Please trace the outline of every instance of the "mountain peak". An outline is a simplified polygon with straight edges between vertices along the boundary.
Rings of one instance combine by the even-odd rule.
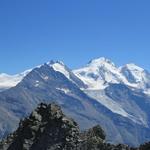
[[[145,85],[148,86],[144,83],[149,83],[149,76],[145,71],[144,69],[138,66],[133,63],[129,63],[131,64],[126,64],[125,66],[121,67],[120,68],[121,73],[125,76],[129,83],[136,84],[137,84],[136,87],[139,88],[143,89],[144,88],[145,90]]]
[[[112,61],[106,58],[102,57],[99,58],[91,60],[85,67],[72,71],[76,74],[76,76],[79,78],[87,85],[89,89],[104,89],[107,85],[107,83],[116,83],[120,82],[121,78],[120,76],[121,76],[118,70],[118,69]]]
[[[61,61],[59,61],[57,60],[58,61],[51,60],[48,62],[47,61],[47,65],[51,65],[49,66],[56,64],[58,64],[64,66],[66,65]]]
[[[52,60],[46,64],[48,65],[54,69],[56,71],[58,71],[65,75],[69,80],[70,76],[70,72],[68,71],[70,71],[62,61],[55,61]]]
[[[126,64],[124,67],[124,68],[128,68],[129,70],[136,71],[134,70],[138,71],[142,71],[140,72],[144,71],[144,69],[140,67],[133,63],[128,63],[130,64]]]
[[[100,58],[93,59],[87,64],[89,65],[93,65],[98,66],[104,64],[109,64],[113,66],[115,66],[115,64],[110,60],[104,57],[98,57]]]

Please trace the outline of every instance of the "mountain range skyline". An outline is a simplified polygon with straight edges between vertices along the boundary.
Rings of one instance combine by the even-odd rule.
[[[100,56],[96,56],[98,57],[93,57],[84,62],[79,65],[72,67],[71,66],[73,65],[70,65],[61,59],[55,59],[51,58],[46,61],[42,61],[41,63],[38,63],[34,65],[32,65],[28,67],[23,68],[23,66],[21,70],[22,71],[13,72],[15,73],[7,71],[6,72],[2,70],[0,70],[0,74],[13,75],[19,74],[24,72],[25,71],[31,70],[33,68],[40,66],[42,64],[52,62],[61,62],[70,68],[70,69],[75,70],[79,68],[83,67],[87,64],[91,62],[93,60],[102,59],[100,58],[104,59],[109,60],[109,61],[114,63],[115,66],[119,68],[120,67],[122,67],[128,64],[135,64],[133,65],[138,66],[144,69],[145,70],[149,71],[150,73],[150,69],[147,68],[149,67],[144,67],[144,66],[137,63],[133,61],[127,61],[123,63],[120,63],[120,64],[115,61],[116,60],[109,58],[111,57]]]
[[[37,65],[32,68],[25,70],[22,72],[12,75],[4,73],[0,73],[0,89],[3,90],[7,89],[16,85],[29,73],[35,68],[39,68],[45,64],[47,64],[55,68],[53,69],[56,70],[62,73],[69,78],[69,74],[67,74],[66,69],[67,68],[73,72],[78,78],[84,81],[84,83],[90,87],[101,89],[106,88],[106,84],[104,86],[102,82],[115,83],[120,83],[120,82],[124,83],[129,86],[134,87],[134,88],[139,86],[139,88],[144,89],[145,83],[149,84],[148,83],[149,79],[148,78],[148,81],[146,75],[149,78],[149,72],[147,70],[140,67],[133,63],[129,63],[122,66],[118,66],[111,60],[104,57],[100,57],[98,58],[92,59],[87,63],[83,66],[80,66],[80,67],[76,69],[68,68],[68,67],[64,62],[57,60],[58,61],[51,60],[46,63],[43,63],[39,65]],[[112,75],[106,75],[106,77],[101,76],[98,75],[101,72],[108,72],[106,71],[111,72]],[[83,76],[82,72],[87,72],[87,76],[83,77]],[[132,82],[140,83],[141,81],[141,84],[134,85]],[[93,79],[95,75],[95,77],[97,76],[98,80]],[[121,77],[112,77],[116,75]],[[91,74],[94,74],[92,78]],[[91,80],[89,77],[91,76]],[[133,80],[133,81],[128,81],[130,80]],[[135,82],[134,80],[138,80],[136,81]],[[131,74],[130,76],[128,75]],[[130,79],[131,78],[132,78],[134,79]]]
[[[1,74],[0,83],[0,113],[2,114],[0,117],[0,138],[7,136],[12,131],[16,128],[21,118],[25,117],[41,102],[49,103],[54,102],[58,103],[63,108],[64,112],[77,121],[82,129],[86,129],[94,125],[99,124],[103,127],[107,134],[107,140],[114,143],[124,143],[137,146],[135,145],[149,141],[150,137],[149,135],[150,127],[150,113],[149,109],[150,103],[150,73],[143,69],[133,64],[128,64],[122,67],[116,67],[114,63],[107,59],[102,57],[91,61],[83,67],[76,70],[69,69],[63,62],[57,61],[52,61],[42,64],[15,76],[8,76],[5,74]]]

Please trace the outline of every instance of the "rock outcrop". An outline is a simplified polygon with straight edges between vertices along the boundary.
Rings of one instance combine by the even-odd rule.
[[[148,143],[144,145],[142,145],[139,149],[133,148],[131,148],[128,146],[120,144],[118,145],[113,145],[105,142],[105,138],[106,136],[103,130],[99,125],[92,128],[86,131],[82,132],[79,131],[79,128],[76,122],[69,118],[64,115],[61,109],[58,105],[54,104],[53,103],[48,105],[43,103],[41,103],[37,108],[37,109],[33,111],[31,115],[20,122],[18,129],[12,134],[11,134],[5,139],[0,142],[0,150],[150,150],[149,146],[150,144]]]
[[[8,150],[6,149],[13,150],[30,150],[28,149],[37,150],[50,150],[61,149],[59,150],[66,149],[70,150],[74,149],[77,145],[79,137],[79,129],[76,123],[72,119],[68,119],[62,112],[59,106],[52,104],[48,105],[44,104],[40,104],[36,110],[32,112],[32,114],[27,118],[20,122],[19,127],[15,133],[7,137],[7,139],[2,141],[2,143],[0,147],[1,150]]]

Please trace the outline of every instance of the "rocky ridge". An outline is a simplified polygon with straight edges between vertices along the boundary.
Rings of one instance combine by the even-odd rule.
[[[106,136],[103,130],[99,125],[92,128],[86,131],[82,132],[80,132],[79,128],[76,122],[73,120],[65,116],[59,106],[53,103],[51,104],[47,104],[41,103],[31,114],[28,118],[21,120],[18,129],[12,134],[11,134],[5,139],[0,142],[0,150],[149,150],[150,148],[150,144],[148,143],[147,143],[143,145],[139,147],[141,148],[130,148],[129,146],[120,144],[118,145],[113,145],[105,142],[105,138]]]

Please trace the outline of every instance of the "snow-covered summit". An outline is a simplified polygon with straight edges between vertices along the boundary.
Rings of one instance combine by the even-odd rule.
[[[89,61],[88,65],[97,66],[108,64],[112,66],[115,66],[115,64],[110,60],[104,57],[100,57],[100,58],[93,59],[90,61]]]
[[[135,88],[141,89],[144,91],[148,89],[150,89],[150,74],[142,68],[132,63],[128,64],[125,65],[121,67],[117,67],[112,61],[106,58],[102,57],[95,59],[92,60],[83,67],[72,71],[72,70],[67,67],[62,61],[54,61],[52,60],[46,63],[48,65],[54,69],[54,70],[59,72],[61,73],[67,78],[74,83],[83,88],[97,90],[106,88],[111,83],[122,83],[128,86]],[[19,74],[13,75],[4,74],[4,73],[0,74],[0,90],[7,89],[11,87],[16,86],[30,71],[34,69],[34,68],[24,72]],[[39,68],[44,65],[45,64],[37,66],[35,68]]]
[[[144,71],[144,69],[140,67],[133,63],[129,63],[129,64],[124,65],[126,66],[121,67],[121,68],[125,67],[132,71],[140,71],[140,72]]]
[[[132,63],[130,64],[126,64],[126,65],[119,68],[121,73],[123,74],[128,81],[129,83],[138,88],[144,89],[146,88],[150,88],[150,74],[142,68]]]
[[[39,65],[31,69],[25,71],[21,73],[13,75],[9,75],[4,73],[0,74],[0,91],[2,91],[6,89],[8,89],[15,86],[20,82],[21,82],[24,77],[30,72],[36,68],[39,68],[45,65],[45,64],[51,67],[56,71],[60,72],[61,73],[67,78],[75,84],[81,87],[84,87],[84,83],[75,75],[73,74],[72,70],[67,67],[62,61],[56,61],[52,60],[48,62],[41,65]]]
[[[141,82],[139,81],[143,80],[143,76],[145,72],[143,68],[141,68],[138,66],[132,63],[131,64],[127,64],[124,66],[120,67],[120,71],[124,76],[125,74],[125,76],[129,81],[130,82]]]
[[[5,73],[1,73],[0,76],[0,91],[2,91],[6,89],[8,89],[17,85],[25,76],[35,68],[39,68],[45,64],[41,64],[43,65],[39,65],[31,69],[25,71],[21,73],[13,75],[10,75]],[[69,78],[69,72],[68,72],[66,67],[63,62],[59,61],[55,61],[52,60],[46,64],[50,66],[56,71],[58,71],[62,73],[67,77]]]
[[[47,63],[50,67],[51,67],[56,71],[58,71],[65,75],[69,80],[70,78],[70,71],[69,70],[62,61],[55,61],[51,60],[51,61]]]
[[[131,87],[140,89],[145,90],[146,88],[150,88],[150,74],[142,68],[132,63],[126,65],[121,67],[117,67],[112,61],[103,57],[95,59],[92,60],[84,67],[73,71],[79,79],[80,78],[88,87],[88,89],[94,89],[92,90],[98,89],[102,89],[108,86],[110,82],[111,83],[122,83],[126,85]]]
[[[101,58],[95,59],[91,61],[85,67],[72,71],[86,84],[87,84],[89,89],[102,89],[109,85],[107,84],[109,83],[114,83],[127,82],[124,76],[120,73],[118,68],[116,67],[114,63],[110,61],[110,60],[103,57]]]
[[[85,85],[84,85],[83,81],[82,81],[73,73],[71,69],[70,69],[61,61],[51,61],[47,63],[50,67],[51,67],[56,71],[60,72],[61,73],[67,78],[75,84],[81,88],[83,88],[84,87],[85,89]]]

